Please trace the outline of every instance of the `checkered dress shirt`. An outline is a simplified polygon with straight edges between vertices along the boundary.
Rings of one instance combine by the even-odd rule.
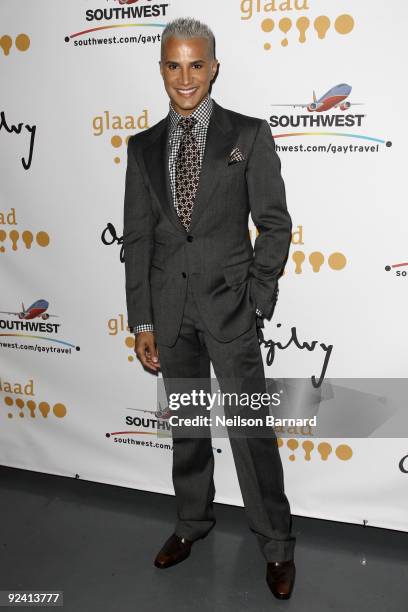
[[[176,112],[170,102],[168,118],[169,126],[168,145],[169,151],[169,170],[170,180],[173,198],[173,205],[176,206],[175,191],[176,193],[176,167],[177,157],[181,140],[183,133],[183,129],[179,124],[179,120],[184,117]],[[208,128],[213,108],[213,103],[212,99],[208,94],[189,117],[195,117],[197,121],[192,130],[194,136],[195,136],[199,150],[201,165],[203,160],[206,142]],[[145,322],[131,328],[134,334],[144,331],[155,331],[152,322]],[[262,316],[261,312],[257,307],[256,312],[257,316]]]

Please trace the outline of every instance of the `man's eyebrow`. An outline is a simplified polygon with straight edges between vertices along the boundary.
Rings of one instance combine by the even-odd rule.
[[[203,59],[196,59],[198,60],[191,61],[190,64],[192,65],[198,63],[204,63],[207,61]],[[171,60],[167,60],[164,62],[166,65],[170,64],[174,64],[179,65],[179,62]]]

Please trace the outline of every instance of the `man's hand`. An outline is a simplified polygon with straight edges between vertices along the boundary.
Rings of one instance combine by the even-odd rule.
[[[138,358],[144,367],[157,371],[160,367],[158,356],[158,352],[155,341],[154,332],[146,331],[135,334],[135,352]]]

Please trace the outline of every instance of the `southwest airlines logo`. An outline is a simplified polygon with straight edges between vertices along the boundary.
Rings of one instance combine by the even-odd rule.
[[[144,34],[119,37],[114,34],[111,36],[103,38],[97,38],[89,37],[84,41],[85,35],[101,32],[118,28],[150,28],[162,30],[166,24],[161,21],[152,21],[151,19],[166,17],[169,4],[165,3],[155,3],[154,0],[148,0],[142,3],[142,0],[114,0],[114,4],[107,8],[86,9],[85,14],[85,21],[89,23],[96,23],[100,24],[93,27],[89,27],[70,34],[65,37],[65,42],[69,42],[74,39],[74,46],[80,46],[102,44],[133,43],[154,43],[160,41],[160,34],[149,36]]]
[[[334,87],[333,87],[317,100],[314,90],[313,93],[313,101],[305,104],[294,104],[272,105],[275,106],[290,106],[294,108],[298,107],[305,108],[310,112],[320,112],[327,111],[333,108],[338,108],[343,111],[348,110],[353,105],[360,105],[363,103],[351,102],[347,99],[351,92],[352,86],[345,84],[340,84]]]
[[[349,128],[361,128],[367,115],[359,112],[348,112],[353,106],[362,106],[364,103],[350,99],[352,88],[349,84],[342,83],[332,87],[318,98],[314,90],[312,100],[299,103],[272,104],[273,107],[301,108],[301,112],[297,114],[272,115],[269,121],[271,128],[303,128],[301,131],[294,131],[278,133],[273,132],[274,139],[282,138],[308,136],[324,136],[343,137],[368,141],[378,145],[366,147],[361,146],[354,149],[360,152],[379,151],[379,145],[392,146],[392,142],[381,138],[349,130]],[[333,129],[329,131],[324,130],[304,131],[304,128],[348,128],[344,131],[337,131]],[[297,150],[305,151],[301,146]]]
[[[53,322],[49,319],[54,318],[58,318],[59,315],[48,312],[49,302],[44,299],[37,299],[27,309],[22,301],[21,310],[9,311],[0,311],[0,314],[9,315],[12,319],[0,318],[0,347],[5,348],[11,348],[31,350],[36,350],[40,352],[54,352],[71,353],[72,349],[79,351],[80,347],[69,342],[58,339],[54,336],[60,333],[61,323],[57,322]],[[11,337],[22,339],[24,338],[36,341],[30,345],[21,345],[4,340]],[[46,341],[50,343],[59,345],[62,348],[48,347],[43,347],[38,344],[38,340]],[[39,333],[51,335],[36,335]]]
[[[23,301],[22,304],[22,310],[17,312],[9,311],[0,311],[0,313],[18,316],[19,319],[33,319],[39,317],[45,320],[51,317],[56,317],[59,315],[51,314],[46,312],[49,306],[49,302],[43,299],[39,299],[26,309],[25,309]]]

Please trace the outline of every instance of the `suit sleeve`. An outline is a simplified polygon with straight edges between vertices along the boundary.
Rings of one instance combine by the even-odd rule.
[[[153,320],[152,315],[150,285],[150,267],[153,245],[153,218],[149,191],[145,184],[133,150],[134,145],[133,136],[128,140],[124,203],[123,232],[123,241],[125,272],[125,279],[128,325],[131,328],[144,324],[151,324]]]
[[[288,256],[291,238],[292,222],[287,208],[285,187],[281,172],[281,163],[275,149],[275,145],[270,128],[266,120],[262,120],[259,127],[248,161],[247,172],[247,185],[252,219],[259,232],[254,244],[254,258],[250,270],[250,291],[256,305],[268,320],[272,316],[278,291],[278,280],[282,273]]]

